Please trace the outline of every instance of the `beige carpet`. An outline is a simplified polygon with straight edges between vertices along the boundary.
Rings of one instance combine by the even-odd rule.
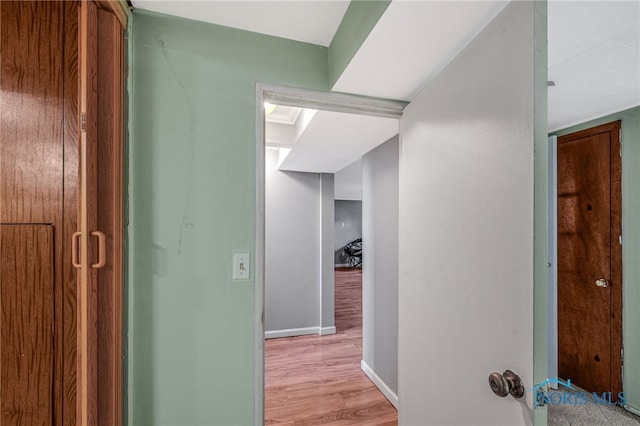
[[[584,425],[605,426],[636,426],[640,425],[640,417],[636,416],[619,406],[606,405],[593,403],[593,396],[588,404],[578,405],[548,404],[548,426],[580,426]],[[552,391],[552,393],[567,392],[574,392],[564,387],[557,391]],[[560,399],[554,399],[559,401]]]

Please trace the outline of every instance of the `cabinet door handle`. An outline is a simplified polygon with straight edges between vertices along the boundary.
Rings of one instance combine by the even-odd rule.
[[[72,236],[72,251],[71,255],[72,259],[72,264],[74,268],[79,269],[80,269],[82,265],[77,261],[78,259],[78,241],[79,237],[83,234],[80,232],[75,232]]]
[[[105,234],[100,231],[95,231],[91,232],[91,236],[96,236],[98,239],[99,250],[98,255],[98,262],[91,265],[92,268],[97,269],[102,268],[106,263],[105,255],[106,249]]]

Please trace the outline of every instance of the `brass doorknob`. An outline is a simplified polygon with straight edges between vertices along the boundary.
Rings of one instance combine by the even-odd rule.
[[[605,288],[609,286],[609,282],[606,279],[602,278],[595,281],[597,287]]]

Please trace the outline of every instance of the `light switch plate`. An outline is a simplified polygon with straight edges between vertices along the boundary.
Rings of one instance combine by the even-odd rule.
[[[244,280],[250,278],[250,257],[249,253],[235,253],[233,259],[233,280]]]

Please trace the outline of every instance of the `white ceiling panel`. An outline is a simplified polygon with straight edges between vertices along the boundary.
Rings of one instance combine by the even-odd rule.
[[[620,35],[624,35],[629,32],[628,36],[633,38],[633,31],[637,30],[640,11],[640,2],[634,1],[575,1],[553,0],[548,3],[548,35],[549,39],[548,54],[548,67],[553,67]]]
[[[266,115],[266,121],[269,123],[276,123],[292,125],[296,123],[301,110],[300,108],[278,105],[268,106],[268,101],[265,105],[265,109],[274,108],[272,112]]]
[[[334,86],[333,90],[391,99],[410,100],[450,62],[507,4],[507,1],[393,1],[389,6],[346,69]]]
[[[372,149],[383,143],[398,133],[399,124],[397,119],[374,117],[327,111],[318,111],[295,143],[292,150],[280,166],[280,170],[322,173],[334,173],[357,160]]]
[[[350,2],[346,0],[273,1],[246,1],[242,0],[230,1],[189,1],[167,0],[133,0],[133,5],[138,8],[216,24],[279,37],[325,46],[330,44]]]
[[[640,49],[640,26],[638,26],[628,31],[613,38],[612,41],[623,46],[635,49]]]
[[[594,87],[604,87],[620,78],[607,78],[617,75],[621,77],[627,76],[637,78],[639,69],[638,55],[639,51],[610,42],[606,42],[554,67],[550,68],[549,79],[556,83],[556,87],[560,88],[564,85],[580,85],[585,88]]]
[[[640,1],[622,1],[568,2],[556,0],[549,2],[549,71],[548,78],[556,84],[548,89],[548,125],[550,131],[554,131],[640,105]]]

